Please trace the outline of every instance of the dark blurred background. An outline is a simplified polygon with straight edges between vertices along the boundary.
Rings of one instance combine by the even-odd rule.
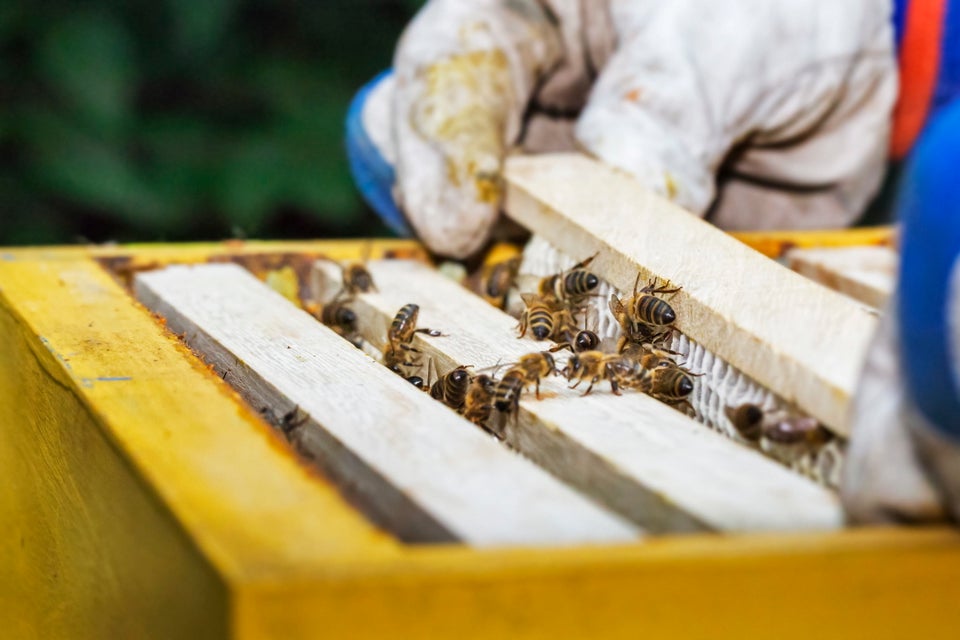
[[[388,234],[363,203],[352,185],[343,146],[343,118],[354,91],[390,63],[397,36],[423,0],[94,0],[0,1],[0,244],[205,240],[232,237],[291,238]]]

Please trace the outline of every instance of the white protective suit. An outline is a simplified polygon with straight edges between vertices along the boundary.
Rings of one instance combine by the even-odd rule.
[[[395,195],[420,237],[437,252],[462,258],[481,247],[497,217],[500,193],[499,170],[507,150],[520,143],[529,151],[578,148],[632,174],[654,190],[727,229],[840,227],[854,222],[877,189],[883,174],[897,84],[889,0],[742,0],[736,1],[654,0],[432,0],[405,31],[395,56],[395,85],[388,83],[371,100],[370,117],[391,122],[371,122],[365,127],[397,168],[398,188]]]

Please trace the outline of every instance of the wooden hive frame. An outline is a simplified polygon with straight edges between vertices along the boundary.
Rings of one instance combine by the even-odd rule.
[[[0,465],[4,487],[0,499],[6,522],[0,541],[6,568],[0,603],[0,624],[11,637],[354,637],[575,637],[634,638],[639,634],[690,638],[743,637],[952,637],[958,621],[956,576],[960,574],[960,534],[950,529],[854,529],[825,533],[662,536],[635,543],[555,549],[505,548],[479,550],[456,544],[406,545],[369,523],[329,482],[298,462],[256,411],[241,402],[234,390],[159,325],[97,261],[107,260],[124,269],[282,253],[357,259],[367,245],[361,241],[0,250]],[[373,258],[388,252],[424,257],[413,242],[374,242]]]

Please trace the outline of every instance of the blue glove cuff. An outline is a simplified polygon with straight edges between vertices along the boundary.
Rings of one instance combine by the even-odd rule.
[[[897,210],[902,224],[900,281],[897,309],[900,331],[900,356],[909,392],[919,411],[945,435],[960,440],[960,401],[957,382],[951,363],[960,357],[960,353],[951,353],[949,340],[950,286],[951,273],[960,253],[960,99],[942,110],[926,129],[909,161]]]
[[[345,143],[350,168],[356,185],[365,201],[388,226],[400,236],[412,236],[413,234],[405,217],[393,200],[392,189],[396,179],[394,169],[381,154],[364,128],[363,111],[367,100],[372,90],[381,82],[393,74],[392,70],[385,70],[359,90],[351,102],[346,119],[346,132]]]

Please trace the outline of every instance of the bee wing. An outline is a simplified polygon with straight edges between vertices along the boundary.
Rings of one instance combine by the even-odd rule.
[[[599,328],[600,320],[600,311],[596,305],[586,305],[581,308],[582,312],[582,329],[596,332]]]
[[[502,358],[495,363],[495,364],[484,367],[478,369],[474,368],[474,373],[478,374],[490,371],[492,370],[491,377],[494,377],[499,369],[505,367],[511,367],[519,363],[514,362],[512,363],[502,363]]]
[[[526,306],[529,307],[538,301],[538,295],[531,293],[521,293],[520,296]]]
[[[614,316],[618,318],[622,315],[624,308],[622,303],[620,299],[615,294],[611,294],[608,304],[609,309]]]
[[[514,281],[514,285],[519,291],[534,292],[538,291],[541,278],[538,276],[523,273],[525,274],[518,274]]]

